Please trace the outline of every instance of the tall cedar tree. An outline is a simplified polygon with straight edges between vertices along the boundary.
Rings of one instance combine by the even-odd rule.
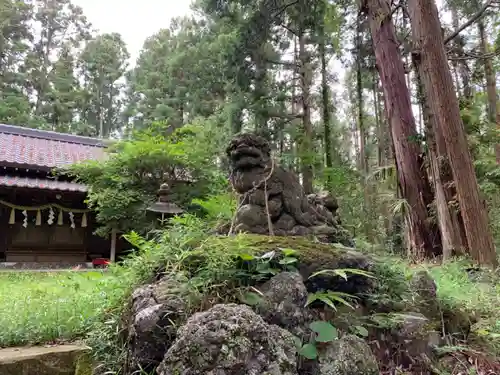
[[[448,158],[454,177],[469,250],[473,258],[480,264],[498,265],[491,232],[489,229],[487,211],[484,204],[480,198],[478,185],[460,113],[458,100],[455,93],[451,74],[447,61],[437,7],[434,0],[408,0],[408,8],[416,50],[421,66],[421,77],[432,113],[436,115],[436,119],[445,139]]]
[[[368,14],[377,66],[383,88],[387,115],[391,130],[394,147],[396,163],[402,196],[410,204],[409,217],[410,240],[413,254],[418,257],[434,255],[436,251],[434,244],[436,239],[431,229],[427,208],[424,197],[430,189],[425,170],[421,167],[420,152],[420,147],[416,140],[418,139],[415,122],[412,112],[410,96],[405,80],[405,70],[398,47],[398,42],[392,21],[390,5],[387,0],[367,0],[364,5],[365,10]]]
[[[413,55],[413,60],[417,82],[418,96],[423,116],[425,127],[426,141],[428,148],[427,152],[435,195],[435,201],[438,223],[441,235],[443,256],[441,260],[446,261],[453,255],[461,255],[465,254],[466,240],[462,241],[461,233],[463,233],[459,213],[454,210],[449,203],[455,194],[453,180],[450,169],[447,162],[446,147],[443,135],[440,128],[437,124],[437,118],[432,112],[422,84],[421,75],[421,66],[418,56]]]

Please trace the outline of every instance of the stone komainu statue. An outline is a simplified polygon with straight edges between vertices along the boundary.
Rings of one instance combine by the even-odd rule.
[[[337,243],[352,246],[353,242],[348,232],[341,227],[336,211],[338,207],[336,199],[328,194],[317,194],[305,195],[297,175],[279,166],[271,157],[269,143],[263,137],[249,133],[235,135],[226,150],[231,166],[231,175],[230,180],[235,190],[241,196],[233,227],[233,232],[247,232],[261,234],[272,234],[282,236],[301,236],[316,235],[321,242]]]

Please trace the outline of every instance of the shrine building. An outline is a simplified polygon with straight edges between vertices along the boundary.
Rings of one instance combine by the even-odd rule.
[[[91,263],[95,258],[106,258],[114,261],[116,257],[126,246],[125,242],[117,238],[116,232],[106,239],[92,234],[96,227],[95,214],[88,209],[85,203],[87,187],[64,176],[55,177],[52,173],[53,169],[88,160],[103,160],[107,157],[105,145],[102,140],[93,138],[0,124],[0,262],[12,264],[31,264],[35,263],[75,265]]]

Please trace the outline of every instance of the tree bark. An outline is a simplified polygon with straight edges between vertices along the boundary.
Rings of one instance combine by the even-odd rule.
[[[436,116],[433,114],[424,90],[421,77],[421,66],[418,56],[413,56],[413,63],[417,80],[418,96],[424,119],[426,139],[430,164],[430,168],[435,194],[435,202],[439,228],[441,233],[442,249],[443,254],[442,261],[445,262],[454,255],[460,254],[464,254],[464,246],[462,243],[460,235],[461,227],[457,218],[457,214],[453,212],[448,202],[453,198],[447,194],[452,187],[453,179],[450,179],[448,174],[442,172],[442,159],[447,160],[446,149],[440,129],[438,125]]]
[[[254,81],[255,85],[253,97],[253,102],[255,118],[255,128],[256,130],[270,139],[270,136],[268,126],[268,122],[269,118],[266,110],[267,84],[267,68],[263,53],[263,45],[254,52],[255,72],[255,79]]]
[[[494,266],[498,264],[486,210],[480,198],[478,185],[460,113],[458,101],[454,90],[452,77],[447,61],[437,7],[434,0],[408,0],[408,8],[411,21],[413,37],[416,45],[416,53],[420,59],[422,79],[431,110],[436,116],[438,125],[443,133],[448,157],[455,181],[469,250],[473,258],[480,264],[488,264]]]
[[[356,91],[358,110],[358,120],[359,142],[360,149],[358,162],[359,164],[359,168],[362,172],[363,177],[366,177],[368,170],[368,160],[366,150],[366,141],[367,137],[364,118],[364,97],[363,93],[362,70],[361,41],[361,32],[360,27],[362,20],[358,19],[357,41],[356,46],[357,50],[356,67]]]
[[[427,177],[421,167],[419,155],[420,149],[417,139],[415,120],[412,113],[409,91],[405,81],[405,71],[401,56],[398,50],[398,42],[392,21],[390,6],[388,0],[368,0],[365,4],[368,13],[376,60],[384,92],[386,112],[390,125],[395,154],[398,177],[403,198],[408,202],[410,209],[408,216],[408,222],[410,234],[411,250],[414,256],[418,258],[433,256],[435,252],[432,233],[430,227],[427,208],[424,199],[425,193],[430,190]]]
[[[496,78],[495,70],[493,66],[492,58],[484,58],[483,60],[486,85],[486,89],[488,105],[487,104],[488,115],[488,119],[491,124],[495,124],[500,128],[500,123],[496,123],[500,113],[497,112],[497,101]],[[489,51],[485,24],[483,19],[478,20],[478,28],[480,40],[480,50],[483,55],[486,55]],[[496,144],[495,147],[496,160],[499,165],[500,163],[500,144]]]
[[[472,99],[472,89],[470,83],[470,74],[468,64],[466,59],[462,59],[457,62],[458,73],[460,77],[463,90],[463,95],[468,104]],[[455,49],[457,56],[465,56],[464,48],[465,44],[463,37],[458,34],[453,41],[454,46],[452,47]],[[452,22],[454,30],[459,30],[459,25],[458,12],[456,8],[455,4],[450,4],[451,8]]]
[[[332,168],[333,164],[332,155],[331,128],[330,96],[328,84],[327,73],[326,48],[326,37],[324,27],[324,23],[320,27],[320,36],[319,34],[320,41],[318,46],[321,62],[321,84],[322,106],[322,110],[324,130],[324,142],[325,162],[326,168]],[[328,181],[330,186],[330,178],[329,176]]]
[[[301,167],[304,191],[307,195],[313,193],[313,179],[312,144],[313,131],[312,130],[310,101],[311,101],[310,89],[312,82],[312,74],[310,64],[310,59],[308,51],[306,50],[305,41],[306,36],[302,29],[302,24],[298,35],[299,41],[300,80],[302,99],[302,111],[303,133],[301,136]]]

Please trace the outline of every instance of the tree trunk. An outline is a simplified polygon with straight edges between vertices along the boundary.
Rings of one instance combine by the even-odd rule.
[[[267,80],[267,68],[262,51],[263,46],[256,51],[254,56],[255,66],[255,86],[253,100],[255,119],[255,129],[270,140],[270,136],[268,126],[268,117],[266,112]]]
[[[368,170],[368,161],[366,151],[366,132],[364,120],[364,98],[363,93],[362,70],[363,69],[361,51],[362,46],[361,43],[361,27],[362,19],[359,18],[357,23],[358,25],[357,29],[356,42],[357,53],[356,64],[356,93],[357,97],[358,115],[359,147],[359,168],[364,178],[366,177]]]
[[[302,110],[303,132],[301,136],[301,167],[303,183],[303,186],[305,194],[309,194],[313,193],[313,186],[312,137],[313,135],[311,119],[310,96],[310,89],[312,82],[312,74],[309,59],[309,55],[305,45],[305,35],[302,29],[298,35],[299,39],[299,50],[300,72],[300,82],[302,97]]]
[[[458,101],[454,90],[452,76],[447,62],[437,7],[434,0],[408,0],[408,8],[412,26],[413,37],[417,48],[416,53],[420,59],[422,80],[431,110],[436,116],[437,123],[443,133],[448,157],[455,181],[469,249],[474,259],[481,264],[497,265],[497,261],[486,210],[480,198],[478,185],[467,142],[463,124],[461,119]]]
[[[461,59],[456,62],[456,69],[458,69],[458,73],[461,80],[461,85],[463,89],[463,96],[468,104],[472,99],[472,89],[470,83],[470,72],[467,61],[466,59]],[[453,48],[455,49],[457,57],[461,57],[465,56],[464,48],[465,46],[464,37],[461,35],[457,35],[453,40]],[[451,8],[452,23],[454,31],[459,29],[459,18],[457,9],[456,4],[448,4]]]
[[[488,119],[491,124],[495,124],[500,128],[500,123],[497,123],[497,119],[499,115],[497,111],[497,99],[496,80],[496,76],[492,60],[491,58],[483,58],[486,84],[487,99],[488,103],[487,107],[488,113]],[[480,40],[480,50],[483,55],[485,55],[489,52],[488,41],[485,28],[484,20],[480,19],[478,22],[478,28]],[[495,145],[496,162],[500,165],[500,144]]]
[[[377,166],[380,167],[385,166],[386,162],[384,159],[385,153],[385,142],[386,138],[385,131],[384,127],[382,125],[382,121],[380,121],[379,111],[378,90],[378,82],[375,70],[372,75],[372,89],[373,99],[374,105],[375,123],[377,131]]]
[[[230,125],[232,133],[232,134],[236,134],[241,132],[243,123],[242,120],[242,109],[240,105],[239,99],[238,97],[238,102],[237,104],[233,103],[231,104],[229,118],[230,116]]]
[[[364,195],[363,210],[365,220],[363,220],[364,228],[364,232],[369,242],[374,242],[374,237],[371,228],[370,220],[371,206],[371,195],[370,187],[367,183],[367,178],[369,171],[368,155],[366,146],[367,140],[367,132],[364,113],[364,100],[362,72],[363,72],[362,39],[362,32],[361,28],[363,21],[360,11],[357,23],[356,40],[357,59],[356,57],[356,87],[358,114],[359,145],[360,145],[358,158],[359,168],[361,172],[361,176]]]
[[[381,118],[382,114],[378,81],[378,75],[374,70],[372,75],[373,85],[373,98],[375,110],[375,120],[377,132],[377,167],[382,168],[380,179],[384,180],[388,177],[386,173],[388,165],[387,151],[388,147],[390,149],[386,123]],[[383,200],[381,207],[381,211],[384,219],[384,227],[385,231],[384,236],[387,239],[391,231],[392,223],[392,216],[390,210],[389,202]]]
[[[418,56],[413,56],[413,61],[417,83],[418,95],[423,115],[426,132],[426,140],[428,147],[428,153],[435,194],[435,202],[439,227],[441,235],[443,257],[442,261],[445,262],[454,255],[464,253],[464,247],[461,241],[460,232],[461,228],[455,214],[452,211],[448,203],[447,190],[445,184],[449,185],[454,182],[447,180],[447,175],[441,173],[442,158],[447,159],[445,143],[439,141],[439,148],[436,138],[442,140],[442,134],[435,115],[431,111],[423,86],[421,76],[421,65]]]
[[[430,190],[429,184],[424,171],[421,170],[419,154],[420,150],[419,144],[415,142],[417,135],[408,88],[405,81],[405,69],[398,48],[398,43],[392,21],[390,6],[388,0],[367,0],[366,5],[370,21],[370,26],[377,64],[385,96],[386,112],[391,129],[396,161],[398,177],[403,198],[408,202],[410,209],[408,216],[412,252],[416,257],[433,256],[435,251],[433,244],[433,238],[429,223],[429,219],[423,193]]]
[[[296,35],[292,35],[294,47],[293,58],[292,85],[291,102],[291,111],[292,115],[297,114],[298,101],[297,94],[297,82],[300,82],[299,68],[298,61],[298,55],[299,49]],[[298,172],[296,155],[298,155],[297,148],[298,150],[298,141],[296,136],[290,136],[290,154],[294,156],[291,158],[289,168],[295,172]]]
[[[321,84],[322,104],[322,108],[324,131],[324,142],[325,162],[326,168],[332,168],[333,164],[332,155],[331,132],[331,122],[330,103],[330,99],[327,75],[327,66],[325,46],[325,42],[326,38],[324,30],[324,25],[321,25],[320,36],[320,41],[318,47],[321,60]],[[331,181],[329,177],[327,181]]]

